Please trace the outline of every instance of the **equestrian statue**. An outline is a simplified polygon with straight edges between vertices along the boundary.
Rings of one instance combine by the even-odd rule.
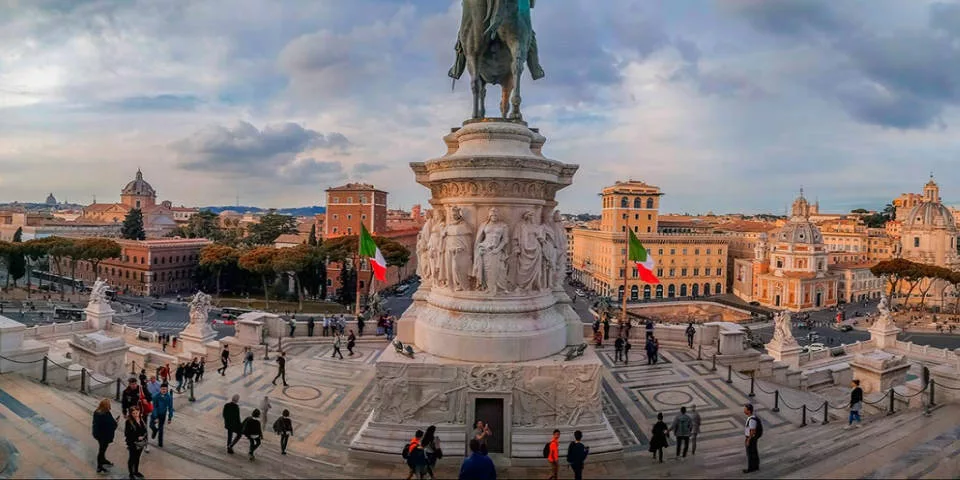
[[[535,0],[462,0],[463,11],[456,47],[456,61],[448,73],[455,81],[460,78],[465,68],[470,72],[473,100],[472,119],[485,119],[485,96],[487,84],[501,85],[501,96],[500,109],[502,118],[522,121],[520,79],[526,63],[534,80],[544,77],[544,72],[539,63],[536,39],[531,20],[531,13]]]

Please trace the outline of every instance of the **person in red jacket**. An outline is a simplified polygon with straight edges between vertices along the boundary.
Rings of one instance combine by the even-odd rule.
[[[552,480],[558,480],[559,458],[559,445],[560,431],[555,428],[549,447],[549,454],[547,458],[551,468],[551,475],[549,478]]]

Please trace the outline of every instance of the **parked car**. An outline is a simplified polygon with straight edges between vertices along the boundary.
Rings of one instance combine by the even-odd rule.
[[[151,302],[150,306],[155,309],[163,310],[167,309],[167,303],[161,301]]]
[[[757,301],[752,301],[748,303],[753,306],[760,306],[760,303]]]
[[[827,349],[825,345],[821,343],[812,343],[807,346],[807,347],[810,352],[822,351]]]
[[[850,324],[840,325],[839,330],[842,332],[848,332],[853,330],[853,326],[849,325]]]

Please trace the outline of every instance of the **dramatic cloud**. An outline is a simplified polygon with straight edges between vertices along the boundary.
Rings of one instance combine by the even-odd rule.
[[[450,69],[461,8],[460,0],[357,0],[333,2],[310,0],[5,0],[0,0],[0,169],[5,200],[41,200],[51,190],[61,199],[114,198],[139,165],[163,196],[179,204],[232,203],[240,193],[246,203],[277,207],[320,203],[325,188],[350,179],[370,182],[389,190],[393,206],[425,202],[428,191],[414,182],[408,163],[438,157],[445,151],[442,136],[465,119],[471,104],[466,76],[451,89]],[[538,2],[532,14],[545,79],[522,78],[525,119],[549,138],[544,151],[553,158],[582,165],[573,185],[560,193],[561,208],[572,211],[597,211],[596,191],[622,178],[638,178],[663,187],[665,211],[783,211],[801,184],[827,208],[878,207],[900,193],[918,190],[933,169],[948,201],[960,201],[960,171],[954,168],[960,142],[952,130],[960,127],[960,1],[674,0],[552,0]],[[493,113],[500,88],[491,86],[486,109]]]

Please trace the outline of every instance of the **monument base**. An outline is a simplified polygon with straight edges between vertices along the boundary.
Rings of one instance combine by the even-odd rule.
[[[206,356],[207,352],[207,343],[216,339],[217,333],[208,323],[196,323],[192,322],[178,335],[183,345],[183,355],[190,356]]]
[[[592,455],[604,453],[620,454],[623,446],[603,414],[600,390],[602,369],[599,357],[589,348],[581,357],[568,361],[560,354],[537,360],[512,363],[480,363],[462,362],[419,352],[411,359],[388,346],[376,364],[376,391],[375,408],[351,442],[351,453],[360,455],[381,454],[396,458],[398,451],[417,431],[436,424],[437,433],[448,455],[465,454],[476,421],[481,420],[490,425],[493,434],[487,442],[491,455],[509,459],[542,459],[543,445],[550,440],[554,428],[561,431],[561,444],[572,442],[574,430],[580,430],[589,441]]]

